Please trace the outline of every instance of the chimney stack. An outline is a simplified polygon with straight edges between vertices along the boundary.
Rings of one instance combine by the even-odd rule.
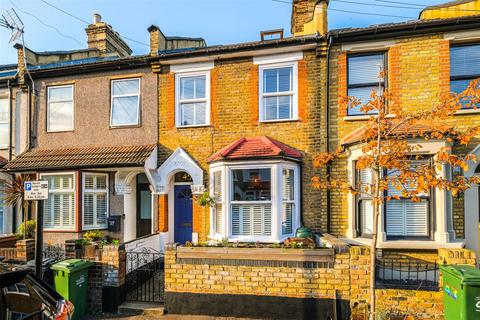
[[[328,32],[328,22],[327,18],[328,0],[293,0],[292,6],[291,29],[292,36],[299,36],[315,34],[324,35]]]
[[[101,15],[97,13],[93,13],[93,23],[89,25],[86,29],[88,46],[91,49],[96,49],[100,51],[100,55],[117,55],[120,57],[126,57],[131,55],[132,51],[126,42],[122,39],[118,33],[113,30],[111,26],[106,23],[101,21]]]
[[[154,56],[157,55],[159,50],[164,50],[166,47],[166,38],[159,28],[159,27],[155,25],[151,25],[147,30],[148,30],[150,37],[150,55]]]

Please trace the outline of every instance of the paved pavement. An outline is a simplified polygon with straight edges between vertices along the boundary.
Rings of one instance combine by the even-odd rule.
[[[177,315],[165,315],[161,316],[155,315],[130,315],[108,314],[98,314],[92,316],[92,315],[84,317],[82,320],[101,320],[110,319],[133,320],[152,320],[156,319],[173,320],[257,320],[255,319],[245,318],[223,317],[199,316]]]

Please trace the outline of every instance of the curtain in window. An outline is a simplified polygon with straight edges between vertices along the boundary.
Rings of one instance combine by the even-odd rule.
[[[291,234],[293,231],[293,225],[294,203],[294,169],[283,169],[282,172],[282,231],[282,235]]]
[[[83,194],[83,218],[84,228],[88,229],[99,228],[104,228],[107,226],[108,206],[108,190],[107,188],[108,184],[108,175],[101,175],[85,174],[84,179]]]
[[[376,91],[378,95],[382,93],[385,85],[384,79],[380,77],[380,72],[385,69],[385,54],[379,54],[352,56],[348,57],[348,96],[354,97],[360,99],[362,103],[368,103],[372,91]],[[360,105],[353,108],[348,107],[347,115],[365,115],[365,113],[360,110]],[[378,110],[371,110],[368,114],[376,114]]]
[[[75,225],[75,217],[74,213],[75,209],[74,196],[75,187],[74,186],[74,174],[66,174],[64,175],[43,175],[42,179],[47,180],[49,184],[49,199],[44,201],[44,225],[46,229],[74,229]]]

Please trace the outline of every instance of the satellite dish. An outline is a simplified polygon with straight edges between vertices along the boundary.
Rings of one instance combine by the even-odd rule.
[[[11,29],[12,33],[9,42],[10,43],[14,42],[22,36],[24,31],[24,25],[20,18],[14,9],[13,8],[9,10],[2,14],[2,19],[0,19],[0,26],[10,29]]]

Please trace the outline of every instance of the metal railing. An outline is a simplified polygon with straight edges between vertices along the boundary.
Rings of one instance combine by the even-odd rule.
[[[397,261],[377,261],[376,270],[376,284],[378,288],[388,288],[431,291],[438,291],[439,287],[439,265],[435,262],[432,263],[419,260]]]
[[[151,302],[163,302],[164,298],[164,263],[163,254],[155,252],[141,251],[143,252],[130,252],[126,251],[126,258],[127,266],[125,283],[126,291],[126,300],[130,301]]]

